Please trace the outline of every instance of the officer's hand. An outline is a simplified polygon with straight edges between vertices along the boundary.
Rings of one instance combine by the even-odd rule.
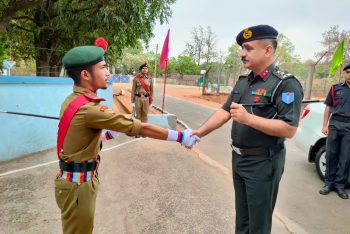
[[[183,130],[182,133],[183,136],[182,137],[181,145],[186,146],[184,147],[191,149],[194,144],[200,141],[200,138],[197,136],[196,135],[192,135],[192,130],[190,129],[185,129],[187,130]]]
[[[325,136],[328,136],[329,129],[327,125],[326,127],[323,127],[321,131]]]
[[[231,111],[230,109],[231,118],[235,121],[241,124],[248,124],[251,114],[247,112],[245,108],[240,104],[239,104],[232,102],[231,106],[230,104]]]
[[[135,103],[130,103],[132,104],[132,108],[135,108]]]

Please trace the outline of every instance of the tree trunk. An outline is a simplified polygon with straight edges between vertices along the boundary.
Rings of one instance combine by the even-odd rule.
[[[305,84],[305,95],[304,99],[306,100],[310,100],[311,96],[312,86],[314,73],[315,71],[315,64],[309,64],[308,68],[309,68],[308,74]]]
[[[209,72],[211,68],[210,66],[206,71],[203,78],[204,78],[203,83],[202,91],[202,95],[205,95],[205,91],[208,85]]]

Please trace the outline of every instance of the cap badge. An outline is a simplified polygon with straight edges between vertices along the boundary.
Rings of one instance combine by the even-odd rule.
[[[244,39],[248,39],[252,37],[252,31],[248,28],[246,29],[244,29],[243,36]]]

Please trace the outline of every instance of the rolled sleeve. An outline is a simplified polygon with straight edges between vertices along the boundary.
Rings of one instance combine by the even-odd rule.
[[[108,109],[103,110],[102,105],[96,104],[98,105],[88,105],[86,108],[85,122],[87,127],[91,128],[100,129],[107,129],[115,131],[124,133],[131,136],[134,136],[139,134],[141,127],[141,122],[136,119],[132,119],[122,114],[118,114],[112,110]]]

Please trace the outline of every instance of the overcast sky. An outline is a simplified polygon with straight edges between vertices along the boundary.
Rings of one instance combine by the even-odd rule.
[[[332,25],[339,25],[339,30],[350,30],[350,13],[349,8],[350,4],[349,0],[248,0],[244,1],[224,0],[179,0],[172,6],[173,14],[168,24],[161,25],[157,24],[154,29],[154,36],[149,45],[149,50],[155,50],[157,42],[159,45],[158,54],[161,49],[168,29],[170,28],[170,46],[169,57],[178,56],[185,48],[185,41],[191,41],[191,32],[194,27],[200,26],[205,27],[210,26],[217,39],[217,48],[227,54],[228,47],[234,43],[236,35],[243,29],[250,26],[261,24],[268,24],[275,27],[279,32],[284,34],[288,37],[295,47],[295,54],[297,54],[304,60],[314,58],[314,53],[321,50],[322,33],[329,29]]]

